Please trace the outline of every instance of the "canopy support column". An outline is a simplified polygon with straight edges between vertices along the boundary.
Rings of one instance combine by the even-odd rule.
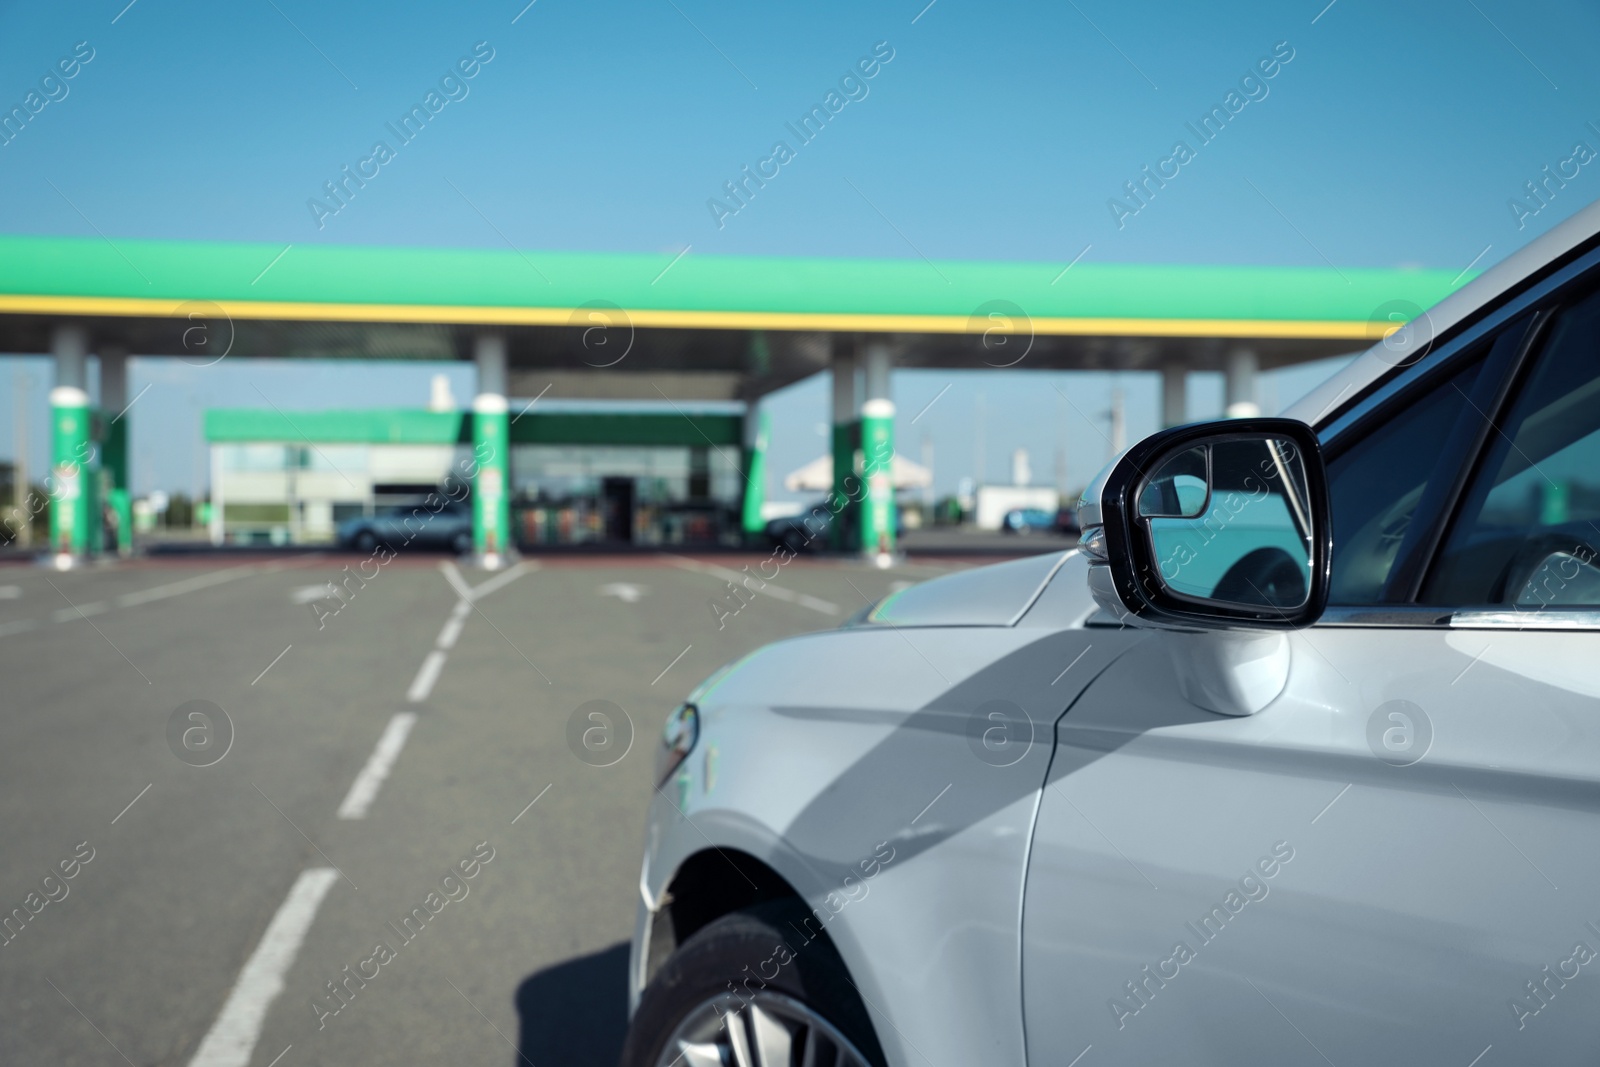
[[[57,325],[52,336],[52,352],[55,358],[56,385],[49,397],[52,410],[52,456],[50,524],[51,545],[58,566],[67,567],[81,561],[89,552],[94,521],[92,510],[93,493],[90,483],[93,455],[86,371],[88,336],[84,327],[74,324]]]
[[[473,481],[473,549],[483,566],[492,570],[501,567],[512,548],[509,497],[509,422],[507,398],[506,343],[503,334],[486,333],[476,336],[474,355],[478,373],[478,392],[472,408],[472,434],[475,469]]]
[[[880,566],[887,566],[895,549],[895,505],[892,472],[894,452],[894,406],[890,398],[890,372],[893,352],[886,341],[876,340],[867,345],[865,352],[866,399],[862,407],[861,444],[866,495],[860,518],[860,548],[863,555],[876,560]]]

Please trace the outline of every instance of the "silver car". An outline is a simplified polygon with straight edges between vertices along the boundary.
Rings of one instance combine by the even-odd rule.
[[[1373,347],[1279,419],[1236,420],[1163,430],[1114,461],[1084,497],[1082,548],[959,573],[900,592],[842,629],[781,641],[723,669],[696,689],[666,728],[649,817],[632,960],[627,1067],[822,1065],[1099,1067],[1104,1064],[1594,1064],[1600,1045],[1600,549],[1600,206],[1591,206]]]

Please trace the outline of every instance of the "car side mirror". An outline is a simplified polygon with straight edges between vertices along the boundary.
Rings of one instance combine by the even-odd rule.
[[[1257,418],[1180,426],[1147,437],[1112,462],[1086,491],[1080,505],[1081,545],[1090,562],[1089,583],[1099,605],[1121,618],[1129,616],[1174,628],[1286,630],[1309,626],[1322,616],[1328,597],[1332,541],[1327,478],[1318,440],[1308,425],[1291,419]]]

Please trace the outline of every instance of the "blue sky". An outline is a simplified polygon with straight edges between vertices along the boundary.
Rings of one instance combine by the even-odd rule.
[[[95,56],[0,154],[0,232],[372,244],[626,250],[1027,260],[1065,264],[1086,248],[1088,261],[1463,267],[1490,264],[1600,194],[1600,166],[1589,166],[1521,229],[1507,202],[1581,139],[1600,149],[1600,77],[1591,55],[1600,20],[1593,8],[1552,0],[1464,0],[1396,6],[1367,1],[1183,4],[902,2],[755,5],[691,1],[319,5],[300,0],[246,0],[233,4],[119,0],[69,5],[0,4],[0,104],[16,104],[80,40]],[[901,447],[915,457],[931,435],[942,489],[972,470],[977,392],[985,393],[987,476],[1002,478],[1011,449],[1025,446],[1045,479],[1061,446],[1075,486],[1106,458],[1097,420],[1113,384],[1106,374],[1053,377],[1088,418],[1069,410],[1031,374],[924,374],[897,377]],[[143,363],[132,389],[155,383],[132,414],[137,489],[192,483],[195,406],[260,403],[256,387],[301,398],[305,407],[422,401],[430,368],[216,366]],[[855,100],[740,212],[718,227],[706,202],[746,164],[753,164],[878,41],[894,52]],[[346,164],[352,165],[478,41],[494,53],[454,100],[321,229],[307,203]],[[1294,52],[1253,102],[1138,214],[1118,228],[1106,203],[1144,166],[1164,159],[1195,122],[1282,42]],[[788,470],[821,451],[826,383],[813,381],[775,399],[775,470]],[[1155,428],[1155,382],[1125,375],[1131,435]],[[0,455],[11,452],[14,375],[0,371]],[[1324,368],[1275,375],[1266,388],[1286,401],[1313,384]],[[1220,407],[1220,385],[1202,376],[1191,385],[1193,415]],[[912,428],[909,417],[949,383],[952,389]],[[470,371],[453,367],[458,395],[471,395]],[[25,361],[41,393],[49,366]],[[42,418],[35,419],[35,467],[43,457]]]

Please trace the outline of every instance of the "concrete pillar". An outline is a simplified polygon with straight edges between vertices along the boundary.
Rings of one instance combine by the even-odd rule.
[[[895,548],[895,504],[892,477],[892,463],[894,452],[894,406],[890,398],[890,370],[892,363],[892,352],[888,344],[882,341],[868,343],[865,352],[866,399],[862,406],[861,445],[866,492],[859,521],[861,552],[886,564]]]
[[[1111,393],[1111,404],[1109,412],[1110,445],[1110,458],[1117,458],[1126,448],[1126,426],[1124,393],[1119,386],[1113,386]]]
[[[1240,348],[1232,350],[1227,354],[1225,369],[1225,415],[1230,418],[1246,418],[1260,416],[1260,409],[1257,392],[1258,358],[1253,350]]]
[[[97,520],[93,512],[94,491],[91,482],[94,455],[88,397],[86,389],[87,331],[76,324],[61,324],[52,333],[52,350],[56,366],[56,384],[49,396],[52,412],[52,468],[48,488],[51,496],[50,523],[51,547],[60,566],[68,566],[88,554]]]
[[[513,548],[509,504],[509,421],[507,397],[506,343],[503,334],[486,333],[476,336],[474,355],[478,376],[478,393],[473,404],[473,439],[475,467],[473,490],[473,548],[485,567],[498,568]]]
[[[768,419],[758,398],[748,401],[743,421],[743,462],[744,480],[741,519],[742,534],[747,542],[757,540],[764,533],[765,523],[762,514],[766,491],[766,454],[770,431]]]
[[[128,416],[122,413],[128,404],[126,351],[118,347],[107,347],[100,352],[100,410],[105,421],[105,435],[102,452],[103,480],[106,500],[115,518],[116,532],[115,549],[120,556],[126,557],[132,554],[132,517],[128,467]]]
[[[857,360],[853,338],[835,337],[831,363],[832,383],[832,420],[833,494],[828,504],[836,513],[830,529],[830,540],[832,548],[843,551],[851,547],[850,535],[855,527],[856,510],[862,489],[855,468],[858,428],[856,423],[858,406],[856,382]]]
[[[1166,428],[1183,424],[1187,421],[1186,412],[1186,399],[1187,369],[1182,364],[1168,363],[1163,366],[1161,372],[1162,426]]]

